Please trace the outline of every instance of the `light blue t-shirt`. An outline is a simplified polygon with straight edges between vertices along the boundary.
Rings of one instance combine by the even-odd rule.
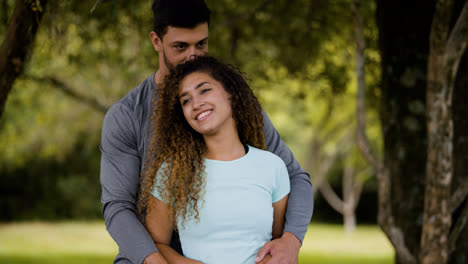
[[[199,221],[192,219],[187,219],[182,227],[178,225],[180,238],[183,252],[186,257],[210,264],[226,263],[231,264],[253,264],[258,252],[266,242],[270,241],[272,237],[273,211],[272,204],[280,200],[288,194],[290,190],[289,176],[284,162],[274,154],[249,146],[249,151],[241,158],[231,161],[222,161],[205,159],[206,186],[202,192],[202,200],[199,204]],[[156,198],[161,199],[158,190],[154,187],[153,194]]]

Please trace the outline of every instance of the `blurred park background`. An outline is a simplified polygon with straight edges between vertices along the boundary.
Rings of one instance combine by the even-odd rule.
[[[446,263],[468,263],[468,200],[467,112],[468,59],[466,49],[467,0],[455,0],[443,5],[434,0],[399,1],[371,0],[205,0],[213,13],[210,26],[209,53],[237,66],[248,75],[251,85],[273,123],[304,168],[309,172],[314,186],[314,214],[298,263],[395,263],[413,263],[427,252],[433,234],[446,235],[441,247],[447,255]],[[100,155],[99,146],[102,121],[107,109],[156,70],[158,61],[149,37],[152,27],[151,1],[98,0],[88,1],[0,0],[0,90],[0,263],[64,263],[110,263],[118,249],[106,231],[101,213],[99,174]],[[455,69],[450,85],[432,89],[431,57],[453,39],[461,39],[461,47],[455,46],[458,63],[455,68],[443,64],[440,69]],[[438,126],[453,128],[453,133],[446,141],[427,132],[428,124],[434,120],[430,111],[440,105],[425,97],[440,90],[446,92],[450,114]],[[431,162],[431,153],[445,153],[439,149],[449,149],[442,172],[451,179],[438,185],[438,162]],[[431,197],[451,205],[436,212],[423,202]],[[9,49],[23,48],[25,56],[11,59],[7,55]],[[22,23],[29,29],[12,38],[15,25]],[[431,217],[450,219],[448,224],[442,221],[430,226],[426,220]],[[15,9],[21,6],[29,10],[16,16]],[[451,53],[451,49],[442,49],[441,57]],[[443,34],[437,43],[435,35]]]

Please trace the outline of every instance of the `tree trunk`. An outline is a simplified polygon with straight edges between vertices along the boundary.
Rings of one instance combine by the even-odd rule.
[[[423,202],[425,181],[427,149],[426,119],[424,115],[426,108],[425,98],[427,83],[426,78],[429,53],[429,36],[435,8],[435,1],[389,1],[377,0],[377,20],[379,32],[379,48],[381,52],[382,83],[381,118],[384,140],[384,162],[391,176],[391,191],[393,215],[397,226],[403,230],[404,240],[414,257],[422,254],[420,245],[423,217]],[[467,263],[468,259],[468,229],[466,223],[468,219],[467,183],[468,179],[468,158],[466,150],[468,146],[468,120],[466,122],[468,93],[466,89],[468,85],[468,54],[463,55],[455,82],[452,99],[453,111],[453,183],[443,191],[452,189],[450,202],[447,206],[450,213],[453,224],[449,238],[442,247],[449,246],[448,254],[449,264]],[[467,0],[455,0],[453,19],[449,22],[451,28]],[[397,252],[396,261],[399,263],[406,263]],[[444,263],[443,259],[438,261],[431,263]],[[435,212],[440,214],[440,206]],[[431,166],[440,161],[436,159]],[[457,36],[466,36],[466,32]],[[458,198],[452,194],[457,193]]]
[[[47,0],[17,0],[14,12],[10,20],[10,23],[7,32],[0,48],[0,118],[3,113],[7,98],[15,80],[23,71],[26,62],[33,49],[35,37],[47,3]]]
[[[423,226],[422,232],[420,258],[421,263],[425,264],[438,263],[442,264],[448,262],[448,236],[451,225],[450,190],[453,172],[452,159],[453,128],[451,103],[452,92],[445,83],[445,48],[449,32],[449,25],[452,1],[438,1],[432,24],[430,36],[430,49],[428,65],[426,100],[426,110],[428,138],[426,172],[426,181]]]
[[[380,111],[384,144],[384,167],[388,170],[391,180],[391,206],[394,223],[402,232],[405,244],[413,256],[419,256],[422,222],[426,156],[426,128],[425,105],[427,61],[429,50],[429,35],[434,8],[434,1],[421,0],[411,1],[391,1],[377,0],[377,21],[379,32],[379,47],[381,55],[381,63],[382,75]],[[405,263],[404,256],[400,255],[397,250],[396,263]]]
[[[354,174],[354,168],[348,165],[345,165],[343,171],[342,190],[343,188],[343,213],[345,230],[347,233],[351,233],[355,231],[357,223],[356,218],[356,208],[359,202],[362,191],[363,182]]]
[[[452,97],[459,65],[468,43],[468,1],[466,1],[460,13],[452,15],[454,5],[453,0],[439,0],[435,11],[430,38],[430,50],[428,70],[427,104],[428,152],[425,201],[423,231],[421,242],[421,263],[447,263],[449,258],[450,250],[463,228],[468,216],[468,207],[462,210],[459,221],[452,227],[452,212],[454,207],[459,206],[451,198],[451,191],[453,175],[453,140]],[[450,21],[456,20],[454,26],[450,29]]]

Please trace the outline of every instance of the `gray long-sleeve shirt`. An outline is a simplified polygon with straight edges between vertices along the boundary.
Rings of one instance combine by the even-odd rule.
[[[102,188],[102,195],[103,213],[107,230],[119,246],[119,253],[114,263],[130,263],[137,264],[142,263],[147,256],[157,250],[152,239],[139,219],[136,210],[136,205],[141,172],[146,156],[150,135],[148,127],[150,121],[152,96],[156,87],[153,74],[109,109],[105,116],[102,129],[101,147],[101,163],[100,180]],[[263,111],[265,137],[268,150],[281,157],[287,166],[290,178],[291,190],[288,202],[284,232],[291,232],[302,242],[312,215],[313,205],[312,185],[308,174],[302,169],[290,150],[281,139],[279,134],[273,126],[267,115]]]

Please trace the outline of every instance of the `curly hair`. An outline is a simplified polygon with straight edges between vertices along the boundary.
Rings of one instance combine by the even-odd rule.
[[[262,109],[256,97],[244,78],[244,74],[232,65],[223,64],[213,57],[201,56],[180,65],[166,77],[161,87],[155,90],[152,103],[153,111],[150,124],[154,129],[151,139],[147,157],[144,168],[138,204],[138,210],[141,216],[145,213],[152,190],[157,188],[163,200],[169,204],[171,221],[176,224],[180,218],[182,224],[189,217],[193,216],[199,220],[198,206],[202,199],[202,190],[205,186],[204,177],[204,156],[207,150],[203,137],[191,127],[185,119],[179,99],[179,91],[180,85],[184,78],[194,72],[202,72],[206,73],[219,82],[231,97],[230,101],[233,115],[241,142],[261,149],[266,149],[264,136],[263,125]]]

